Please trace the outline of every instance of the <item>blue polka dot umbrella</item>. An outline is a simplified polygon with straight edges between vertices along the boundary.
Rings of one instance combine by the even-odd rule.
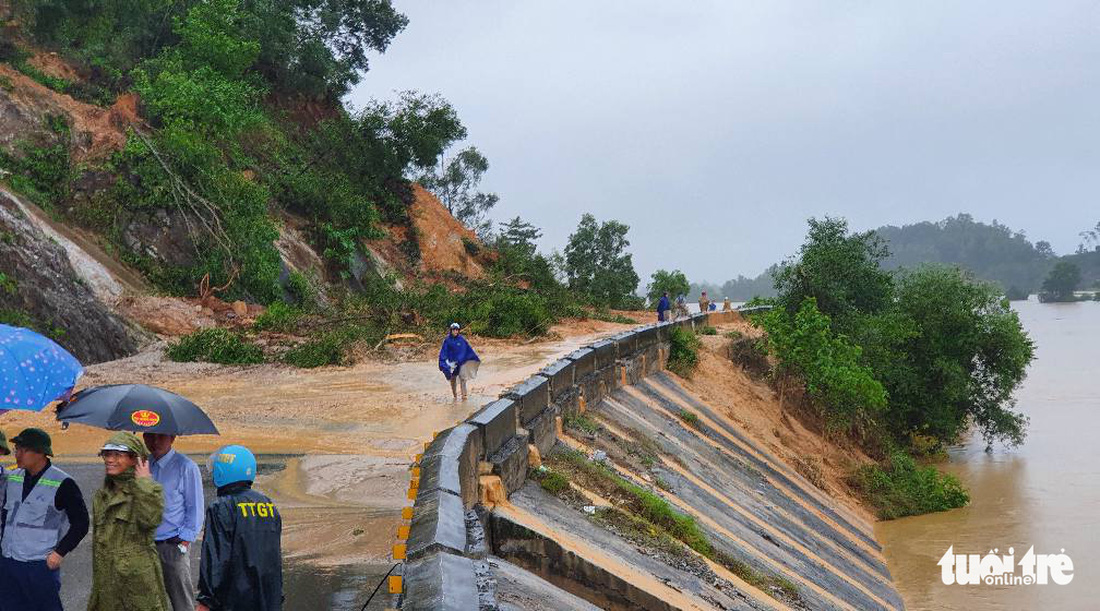
[[[81,364],[69,353],[53,341],[29,329],[0,324],[0,410],[21,410],[40,411],[50,403],[68,395],[83,372]]]

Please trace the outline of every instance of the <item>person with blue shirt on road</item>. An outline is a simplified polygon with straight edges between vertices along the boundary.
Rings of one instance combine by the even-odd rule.
[[[443,373],[450,384],[454,400],[458,400],[458,385],[460,382],[463,401],[467,400],[467,380],[475,379],[480,360],[466,339],[460,333],[460,325],[452,322],[448,336],[444,340],[439,353],[439,368]]]
[[[143,433],[143,439],[151,454],[150,469],[153,479],[164,488],[164,504],[163,519],[154,536],[156,548],[162,567],[166,590],[174,611],[194,611],[194,589],[190,565],[190,546],[198,537],[203,527],[204,497],[201,475],[198,466],[187,456],[176,452],[172,447],[176,436],[153,433]]]

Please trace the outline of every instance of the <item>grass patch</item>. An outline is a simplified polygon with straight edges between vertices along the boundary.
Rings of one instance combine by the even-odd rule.
[[[698,352],[700,345],[699,338],[691,331],[678,326],[670,330],[670,349],[667,368],[681,377],[690,378],[698,365]]]
[[[642,518],[707,557],[714,551],[691,516],[674,511],[666,500],[626,480],[604,465],[591,462],[584,455],[573,451],[552,455],[551,461],[556,462],[575,475],[583,487],[593,490],[605,497],[618,500],[621,508]]]
[[[169,345],[167,352],[168,359],[178,362],[207,362],[223,364],[254,364],[264,362],[264,357],[261,349],[238,334],[221,328],[210,328],[201,330],[185,336],[178,342]]]
[[[553,471],[541,478],[540,485],[543,489],[552,494],[557,495],[569,489],[569,480],[563,474]]]
[[[741,339],[743,336],[742,332],[736,330],[732,330],[725,333],[724,337],[735,340]]]
[[[598,510],[594,519],[628,540],[648,546],[682,559],[692,559],[683,547],[689,548],[725,567],[745,581],[771,596],[789,600],[799,600],[798,586],[779,576],[761,573],[745,563],[713,547],[692,516],[678,512],[665,499],[623,478],[607,466],[592,462],[581,453],[574,450],[558,450],[547,456],[544,462],[554,465],[550,472],[567,474],[569,479],[611,501],[616,507]],[[668,490],[668,483],[657,477],[657,486]],[[544,481],[551,476],[543,475]]]
[[[700,424],[699,417],[695,414],[686,410],[681,409],[679,413],[679,418],[685,423],[693,428],[698,428]]]
[[[581,318],[587,317],[598,321],[622,324],[638,324],[638,320],[610,311],[610,309],[605,307],[600,307],[595,309],[587,310],[582,309],[579,313]]]
[[[877,511],[880,518],[886,520],[947,510],[964,506],[969,502],[969,495],[956,476],[941,473],[933,466],[920,467],[912,457],[902,451],[894,451],[882,464],[863,465],[849,478],[850,482]]]
[[[600,429],[600,425],[586,414],[577,414],[564,417],[563,423],[566,428],[580,431],[590,435],[596,435]]]
[[[748,564],[721,551],[717,551],[713,560],[724,567],[747,583],[774,597],[794,601],[800,598],[798,587],[791,581],[781,576],[761,573]]]
[[[704,326],[699,333],[701,335],[714,336],[719,334],[716,328],[712,326]]]

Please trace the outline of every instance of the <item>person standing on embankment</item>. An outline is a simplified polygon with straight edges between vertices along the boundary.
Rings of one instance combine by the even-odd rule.
[[[452,322],[448,335],[444,340],[439,353],[439,368],[450,383],[454,400],[458,400],[458,386],[461,385],[462,401],[468,400],[467,380],[475,379],[480,360],[466,339],[460,333],[460,325]]]
[[[657,312],[658,322],[662,322],[666,321],[668,311],[670,310],[669,295],[667,291],[663,293],[663,294],[657,306]]]
[[[707,313],[710,308],[710,301],[707,295],[707,291],[702,291],[701,295],[699,299],[699,308],[701,313]]]

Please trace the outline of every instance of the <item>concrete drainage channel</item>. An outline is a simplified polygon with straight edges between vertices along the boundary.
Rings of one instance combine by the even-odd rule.
[[[397,534],[408,543],[395,546],[395,559],[404,559],[403,576],[390,580],[394,606],[407,611],[470,610],[492,611],[498,608],[489,556],[493,551],[491,532],[508,530],[482,505],[503,502],[526,481],[530,457],[547,453],[558,440],[562,418],[582,412],[588,404],[594,405],[620,386],[634,383],[663,368],[668,356],[670,330],[677,326],[690,328],[732,322],[741,315],[736,311],[699,314],[676,321],[644,326],[584,347],[553,363],[481,409],[463,423],[438,434],[414,465],[410,498],[415,497],[410,523]],[[672,608],[658,602],[633,598],[645,594],[621,578],[591,566],[573,566],[563,570],[578,577],[575,583],[566,583],[569,576],[550,575],[555,585],[584,598],[623,608]],[[610,601],[607,592],[619,593]]]

